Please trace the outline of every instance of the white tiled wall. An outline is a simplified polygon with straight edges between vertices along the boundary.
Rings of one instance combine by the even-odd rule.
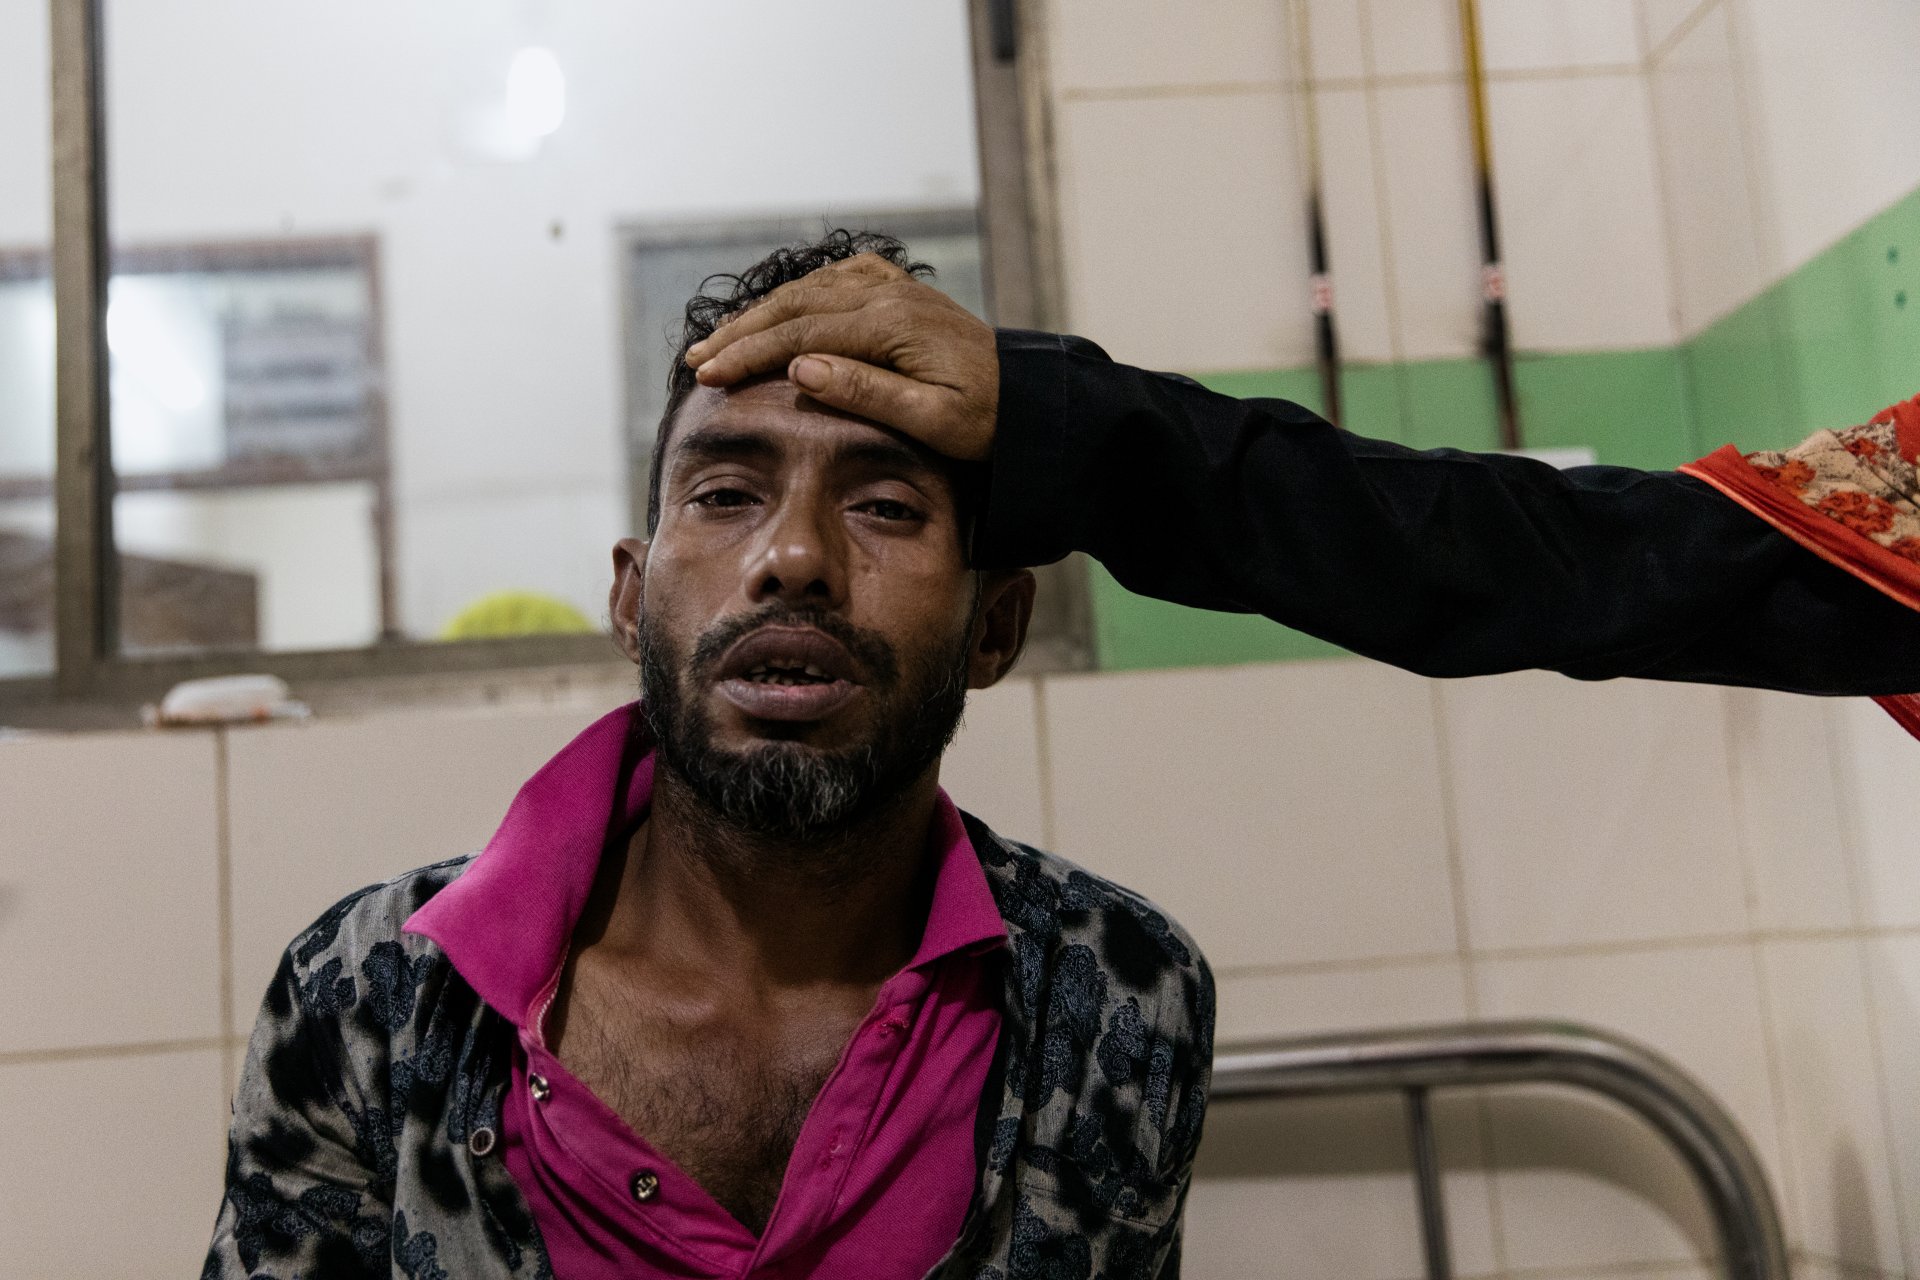
[[[1302,1103],[1234,1105],[1211,1118],[1189,1221],[1188,1261],[1196,1277],[1274,1275],[1274,1260],[1285,1258],[1285,1275],[1343,1280],[1349,1277],[1407,1278],[1421,1273],[1414,1184],[1409,1177],[1406,1120],[1402,1099],[1392,1096]],[[1223,1044],[1343,1031],[1353,1027],[1440,1024],[1467,1018],[1470,986],[1464,962],[1456,956],[1442,960],[1275,973],[1221,971],[1218,1035]],[[1458,1273],[1472,1275],[1496,1271],[1494,1212],[1478,1099],[1444,1094],[1433,1101],[1433,1120],[1441,1154],[1448,1232]]]
[[[1450,746],[1448,785],[1455,813],[1470,937],[1474,947],[1497,949],[1604,945],[1664,938],[1734,935],[1746,929],[1747,913],[1718,691],[1647,684],[1579,685],[1550,674],[1535,673],[1441,686]]]
[[[1484,55],[1488,71],[1548,71],[1567,68],[1635,69],[1641,57],[1633,0],[1479,0],[1485,30]]]
[[[478,850],[493,832],[519,785],[590,721],[578,710],[543,710],[507,716],[471,711],[360,718],[286,728],[241,729],[226,735],[233,908],[233,1029],[245,1032],[289,940],[343,894],[426,864]]]
[[[219,1035],[220,938],[215,743],[205,736],[154,740],[143,735],[110,733],[0,748],[0,933],[0,1055],[101,1045],[206,1042]]]
[[[1681,336],[1691,336],[1759,293],[1773,279],[1771,228],[1753,166],[1753,138],[1730,6],[1722,0],[1687,0],[1663,11],[1657,0],[1645,0],[1649,40],[1657,52],[1648,65],[1649,103],[1655,137],[1672,275],[1675,324]]]
[[[0,1160],[0,1226],[7,1239],[7,1274],[37,1280],[97,1280],[101,1277],[177,1277],[197,1275],[219,1206],[224,1168],[226,1112],[220,1048],[209,1047],[122,1055],[95,1054],[0,1062],[0,1126],[7,1158]]]
[[[1496,1096],[1492,1102],[1495,1160],[1511,1267],[1616,1267],[1691,1257],[1713,1246],[1707,1221],[1678,1160],[1640,1123],[1602,1104],[1531,1094]],[[1770,1171],[1779,1169],[1776,1113],[1769,1078],[1762,1008],[1751,945],[1732,943],[1702,947],[1667,947],[1488,959],[1475,962],[1485,1016],[1568,1018],[1617,1030],[1681,1063],[1719,1097],[1742,1126]]]
[[[1796,268],[1920,185],[1920,138],[1909,125],[1920,110],[1920,80],[1910,70],[1920,40],[1920,8],[1895,0],[1638,0],[1668,223],[1675,303],[1681,335],[1688,337]]]
[[[1080,98],[1061,103],[1057,121],[1068,302],[1079,324],[1124,362],[1171,369],[1266,368],[1293,364],[1310,342],[1311,320],[1306,307],[1307,251],[1297,229],[1304,197],[1295,165],[1290,96],[1276,88],[1144,100],[1125,97]],[[1274,306],[1282,296],[1299,305]]]
[[[1317,127],[1325,176],[1323,188],[1325,226],[1331,262],[1339,264],[1336,303],[1342,354],[1356,361],[1386,362],[1394,359],[1398,348],[1397,307],[1393,292],[1395,276],[1385,203],[1385,172],[1376,143],[1379,115],[1376,97],[1363,88],[1329,88],[1316,99]]]
[[[1920,947],[1909,858],[1920,750],[1870,706],[1632,682],[1590,685],[1544,675],[1434,683],[1357,661],[1017,680],[976,698],[944,772],[949,790],[1003,831],[1053,848],[1155,896],[1197,934],[1219,975],[1222,1044],[1349,1029],[1533,1016],[1590,1021],[1644,1041],[1702,1079],[1745,1128],[1773,1179],[1804,1274],[1911,1274],[1920,1256],[1920,1103]],[[0,1225],[34,1277],[190,1273],[218,1196],[222,1093],[276,951],[327,904],[361,883],[481,844],[520,781],[602,708],[587,705],[411,713],[204,735],[89,734],[0,743],[0,962],[25,980],[1,985],[0,1130],[23,1150],[63,1153],[0,1173]],[[1435,1114],[1459,1275],[1694,1276],[1710,1261],[1712,1237],[1683,1169],[1637,1120],[1571,1094],[1532,1091],[1439,1096]],[[1190,1216],[1189,1275],[1403,1279],[1418,1274],[1416,1223],[1397,1099],[1298,1105],[1221,1104],[1213,1113]]]
[[[1305,103],[1297,43],[1304,16],[1344,358],[1360,362],[1472,356],[1479,334],[1479,243],[1457,0],[1235,0],[1199,10],[1132,0],[1118,8],[1091,0],[1049,0],[1047,42],[1069,322],[1134,362],[1195,372],[1310,365],[1314,354],[1306,307],[1305,153],[1298,134]],[[1909,68],[1920,41],[1920,7],[1894,0],[1479,0],[1496,184],[1515,344],[1539,353],[1660,347],[1692,337],[1920,183],[1920,79]]]
[[[1214,963],[1229,968],[1455,953],[1458,944],[1452,912],[1434,910],[1450,893],[1440,774],[1425,685],[1416,678],[1370,664],[1312,664],[1067,677],[1046,681],[1057,851],[1139,889],[1181,917],[1207,944]]]
[[[1480,330],[1480,246],[1466,102],[1459,84],[1449,81],[1384,84],[1372,91],[1378,120],[1378,147],[1384,179],[1382,203],[1393,260],[1391,287],[1398,309],[1397,359],[1422,360],[1470,356],[1476,349]],[[1332,264],[1338,289],[1340,264]]]
[[[1799,265],[1920,184],[1920,133],[1911,124],[1920,114],[1920,77],[1912,73],[1915,54],[1920,48],[1920,7],[1900,0],[1724,0],[1730,5],[1747,83],[1762,176],[1777,221],[1779,261],[1768,265],[1780,273]]]
[[[1565,78],[1520,79],[1489,86],[1496,171],[1499,175],[1505,249],[1515,329],[1536,349],[1584,351],[1671,344],[1675,339],[1667,254],[1658,251],[1664,236],[1647,91],[1641,76],[1627,73]],[[1606,252],[1614,243],[1638,246],[1630,255]]]
[[[1312,89],[1344,358],[1359,361],[1464,358],[1476,353],[1480,329],[1480,238],[1457,0],[1239,0],[1198,10],[1133,0],[1119,9],[1090,0],[1050,0],[1047,42],[1069,323],[1133,362],[1197,372],[1308,365],[1314,357],[1306,296],[1305,152],[1299,132]],[[1672,272],[1658,178],[1641,19],[1634,0],[1482,0],[1496,180],[1517,344],[1533,351],[1621,349],[1672,344],[1675,338]],[[1304,28],[1311,79],[1303,86],[1298,38]]]

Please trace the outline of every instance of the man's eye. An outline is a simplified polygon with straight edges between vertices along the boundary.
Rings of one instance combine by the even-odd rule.
[[[918,511],[904,503],[888,499],[876,499],[861,504],[857,509],[887,521],[908,521],[917,520],[922,517]]]
[[[743,490],[728,488],[721,488],[707,491],[696,495],[692,500],[693,505],[714,509],[730,509],[749,505],[755,501],[752,495]]]

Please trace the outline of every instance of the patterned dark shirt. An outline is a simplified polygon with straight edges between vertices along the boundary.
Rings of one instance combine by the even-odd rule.
[[[387,1276],[418,1280],[496,1280],[553,1275],[528,1206],[505,1167],[497,1137],[513,1042],[511,1024],[480,1001],[436,946],[401,925],[472,861],[464,858],[424,868],[347,897],[292,942],[266,995],[234,1102],[225,1194],[202,1279],[319,1280]],[[1206,1105],[1214,1026],[1214,981],[1193,940],[1149,902],[1060,858],[1002,838],[968,815],[966,826],[1007,927],[1002,1036],[975,1130],[979,1175],[958,1243],[929,1275],[943,1280],[1145,1280],[1179,1275],[1181,1219]]]

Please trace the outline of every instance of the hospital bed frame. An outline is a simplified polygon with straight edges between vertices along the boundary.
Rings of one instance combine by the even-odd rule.
[[[1573,1087],[1608,1098],[1647,1121],[1685,1162],[1710,1209],[1718,1239],[1722,1274],[1732,1280],[1788,1280],[1789,1265],[1775,1201],[1752,1146],[1725,1108],[1692,1077],[1659,1054],[1611,1032],[1579,1024],[1543,1021],[1499,1021],[1310,1037],[1221,1047],[1215,1058],[1211,1095],[1214,1103],[1399,1091],[1405,1097],[1427,1280],[1451,1280],[1452,1274],[1438,1156],[1429,1107],[1429,1093],[1437,1088],[1545,1084]]]

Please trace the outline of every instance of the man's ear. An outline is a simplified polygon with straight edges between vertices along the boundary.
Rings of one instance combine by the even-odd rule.
[[[638,623],[645,566],[650,543],[629,536],[618,541],[612,550],[614,575],[609,597],[609,614],[615,638],[628,658],[637,664],[639,660]]]
[[[1029,570],[995,571],[982,574],[973,641],[969,651],[968,688],[985,689],[999,682],[1016,663],[1025,645],[1036,592],[1036,579]]]

